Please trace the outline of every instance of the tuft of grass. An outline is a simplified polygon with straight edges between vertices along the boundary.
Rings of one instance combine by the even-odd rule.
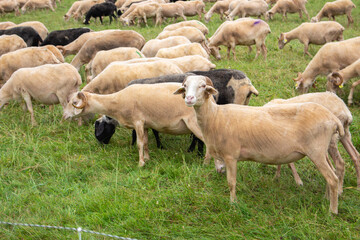
[[[213,165],[203,166],[201,157],[185,151],[190,143],[189,136],[161,135],[165,150],[157,149],[153,137],[150,133],[150,160],[143,169],[138,167],[138,152],[136,146],[130,146],[131,130],[119,127],[109,144],[105,146],[98,144],[94,137],[93,122],[79,127],[76,122],[61,122],[62,108],[56,105],[53,110],[40,104],[34,104],[35,117],[39,125],[31,128],[29,113],[22,111],[19,103],[11,103],[0,112],[0,203],[2,207],[0,221],[32,223],[59,226],[76,227],[128,237],[144,239],[360,239],[360,193],[356,188],[356,176],[352,161],[340,144],[339,149],[346,162],[346,173],[344,183],[344,192],[339,198],[339,214],[335,216],[328,213],[329,201],[324,198],[325,180],[307,158],[295,164],[304,183],[304,187],[297,187],[289,170],[284,168],[280,179],[274,179],[276,167],[247,162],[238,163],[237,203],[230,204],[226,176],[215,173]],[[290,14],[284,23],[278,14],[269,23],[272,32],[267,38],[268,58],[266,62],[260,57],[254,61],[255,51],[248,53],[247,47],[238,46],[236,50],[238,61],[224,59],[220,61],[210,58],[219,68],[233,68],[245,72],[259,92],[260,96],[251,98],[250,105],[259,107],[274,98],[289,98],[296,95],[293,78],[305,69],[311,58],[303,55],[303,45],[294,40],[281,51],[277,46],[277,38],[281,32],[289,31],[305,21],[300,19],[297,14]],[[83,23],[72,20],[65,22],[62,17],[70,7],[73,1],[63,0],[55,11],[36,10],[17,17],[12,13],[0,16],[0,21],[12,21],[16,23],[37,20],[43,22],[50,31],[79,27],[83,27]],[[0,239],[75,239],[78,234],[70,231],[0,225]],[[106,17],[103,24],[91,22],[89,27],[94,30],[113,29],[129,29],[137,31],[148,40],[155,38],[166,24],[156,28],[150,19],[149,27],[123,27],[120,22],[110,23]],[[354,94],[355,103],[350,109],[354,118],[351,128],[354,145],[360,150],[359,94]],[[353,10],[354,24],[344,32],[345,40],[359,35],[359,7]],[[311,17],[317,14],[326,0],[308,0],[307,8]],[[208,25],[210,37],[222,22],[215,14]],[[317,78],[317,88],[310,91],[325,91],[326,77]],[[346,101],[350,88],[349,82],[339,95]],[[108,239],[100,236],[83,233],[83,239]],[[321,46],[311,45],[309,52],[314,55]],[[344,26],[348,25],[346,16],[336,18]],[[206,3],[207,11],[214,3]],[[227,52],[223,48],[221,54],[225,57]],[[68,56],[65,61],[70,62],[73,56]],[[84,80],[84,68],[80,72]]]

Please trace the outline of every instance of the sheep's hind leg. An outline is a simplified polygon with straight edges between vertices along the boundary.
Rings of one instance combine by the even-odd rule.
[[[30,112],[31,116],[32,125],[35,126],[37,125],[37,123],[34,117],[33,107],[32,106],[31,97],[29,93],[25,91],[22,91],[22,96],[25,101],[28,111]]]

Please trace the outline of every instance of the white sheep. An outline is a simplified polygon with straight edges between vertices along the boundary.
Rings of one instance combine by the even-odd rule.
[[[243,18],[248,16],[252,16],[259,17],[263,15],[265,19],[265,14],[268,9],[268,5],[265,1],[261,0],[255,0],[251,1],[245,1],[240,4],[238,4],[234,10],[230,12],[228,16],[226,17],[230,20],[234,20],[235,16],[240,16],[238,17]]]
[[[199,20],[202,20],[202,14],[204,14],[206,13],[205,8],[205,3],[201,0],[195,0],[191,1],[177,1],[177,3],[181,4],[184,8],[184,15],[187,16],[194,16],[198,15],[199,16]]]
[[[157,52],[156,57],[163,58],[174,58],[191,55],[199,55],[205,58],[209,59],[209,56],[206,50],[198,43],[192,43],[188,44],[182,44],[177,46],[166,48],[162,48]]]
[[[16,25],[15,23],[8,21],[4,22],[0,22],[0,30],[4,30],[10,27],[15,27]]]
[[[205,15],[204,19],[206,23],[208,23],[213,15],[215,13],[219,14],[221,20],[224,20],[224,16],[226,11],[229,9],[229,5],[231,1],[229,0],[225,0],[221,1],[217,1],[209,10]]]
[[[126,16],[121,18],[121,21],[129,27],[130,23],[135,21],[135,19],[138,19],[138,25],[139,27],[140,23],[141,18],[144,22],[146,26],[148,26],[147,22],[147,18],[151,18],[155,17],[156,19],[155,26],[156,26],[161,23],[161,7],[159,3],[153,2],[149,2],[145,4],[139,4]]]
[[[307,0],[278,0],[274,6],[268,11],[266,12],[265,17],[266,20],[272,19],[275,14],[278,13],[282,13],[283,19],[284,22],[285,18],[287,19],[287,13],[299,13],[300,18],[302,18],[302,12],[304,12],[308,19],[310,21],[309,16],[305,6]]]
[[[55,10],[53,5],[53,1],[51,0],[28,0],[23,6],[21,9],[22,13],[24,14],[27,10],[42,9],[49,9],[54,12]]]
[[[160,4],[160,17],[159,24],[161,25],[164,19],[167,19],[174,18],[174,22],[176,21],[178,17],[180,17],[185,21],[187,20],[184,14],[184,8],[181,4],[175,3],[163,3],[165,4]]]
[[[189,39],[183,36],[172,36],[174,37],[170,37],[163,39],[152,39],[146,42],[141,51],[146,57],[155,57],[160,48],[166,48],[176,46],[182,44],[187,44],[191,43]]]
[[[190,20],[186,21],[183,21],[176,23],[168,25],[162,30],[165,31],[171,31],[175,30],[179,28],[186,27],[194,27],[198,29],[205,35],[207,35],[209,32],[208,28],[201,22],[197,20]]]
[[[10,12],[15,12],[15,16],[19,16],[20,15],[19,6],[19,2],[16,0],[4,0],[0,1],[0,14],[2,14]]]
[[[0,36],[0,56],[6,53],[14,51],[22,48],[26,48],[27,46],[27,45],[24,40],[20,37],[16,35],[4,35]]]

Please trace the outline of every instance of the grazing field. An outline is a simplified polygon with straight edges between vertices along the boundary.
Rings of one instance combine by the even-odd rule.
[[[138,239],[360,239],[360,192],[356,187],[356,176],[352,161],[340,143],[339,148],[346,163],[346,168],[343,193],[339,198],[339,215],[329,214],[329,202],[325,197],[325,180],[307,157],[295,164],[305,185],[298,188],[288,167],[283,167],[281,179],[274,179],[276,167],[247,162],[238,163],[237,203],[229,204],[229,192],[225,175],[217,174],[213,165],[203,166],[201,157],[186,151],[190,143],[190,136],[160,135],[165,149],[157,149],[153,135],[149,133],[150,159],[143,168],[138,168],[138,149],[131,145],[131,130],[119,126],[109,145],[103,146],[95,140],[93,122],[79,127],[75,121],[61,122],[62,108],[58,104],[52,111],[46,106],[34,103],[34,111],[38,126],[32,127],[29,113],[22,110],[20,103],[12,102],[0,112],[0,202],[1,208],[0,221],[30,223],[71,227],[81,227],[85,229]],[[248,54],[247,47],[237,46],[237,61],[211,58],[218,68],[233,68],[245,72],[260,93],[258,97],[252,97],[249,105],[260,106],[275,98],[289,98],[297,95],[293,79],[304,70],[311,58],[303,55],[303,45],[297,41],[293,41],[280,51],[277,46],[277,38],[281,32],[287,32],[303,22],[297,14],[289,14],[286,22],[278,13],[269,23],[272,32],[267,38],[268,58],[266,63],[261,56],[254,62],[255,50]],[[20,16],[10,14],[0,15],[0,21],[11,21],[15,23],[35,20],[43,22],[50,31],[84,26],[81,21],[64,21],[62,17],[74,1],[62,0],[55,12],[44,10],[32,11]],[[0,225],[0,239],[77,239],[77,232],[37,228]],[[156,28],[150,20],[149,27],[123,27],[119,21],[110,24],[107,16],[102,24],[92,21],[89,27],[94,30],[119,28],[136,30],[148,40],[156,37],[165,25]],[[350,109],[354,118],[351,128],[354,145],[360,150],[360,88],[355,91],[354,104]],[[360,6],[358,1],[353,1],[358,6],[353,11],[354,24],[344,32],[344,39],[360,36]],[[307,7],[310,17],[315,16],[326,0],[308,0]],[[222,22],[215,14],[208,25],[210,37]],[[326,77],[317,78],[317,88],[311,88],[311,92],[325,91]],[[340,97],[346,101],[350,88],[350,82],[342,90]],[[106,237],[83,233],[83,239],[111,239]],[[310,45],[309,51],[313,56],[321,46]],[[344,15],[336,19],[346,28],[347,20]],[[226,57],[226,49],[222,47],[221,55]],[[65,61],[70,62],[73,56],[68,56]],[[207,11],[214,3],[207,3]],[[81,72],[84,81],[84,68]]]

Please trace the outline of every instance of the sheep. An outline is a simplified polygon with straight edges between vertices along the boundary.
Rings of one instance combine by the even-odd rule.
[[[68,56],[69,55],[77,54],[81,48],[85,43],[87,41],[92,38],[96,36],[100,36],[110,32],[116,31],[120,31],[118,30],[104,30],[100,31],[97,31],[93,32],[93,31],[85,33],[79,36],[77,39],[70,43],[64,46],[57,45],[56,47],[61,51],[64,57]]]
[[[94,37],[85,42],[85,43],[77,54],[70,63],[74,66],[79,70],[81,66],[86,63],[90,62],[97,52],[101,50],[107,50],[119,47],[134,47],[138,49],[141,49],[145,42],[145,40],[143,36],[136,32],[131,30],[125,30],[121,31],[115,31],[106,33],[99,36]]]
[[[5,13],[11,12],[15,12],[15,16],[19,16],[20,15],[19,6],[19,2],[18,4],[17,0],[8,0],[4,1],[0,1],[0,13],[4,14]]]
[[[42,41],[42,40],[39,34],[31,27],[26,26],[22,26],[20,27],[14,27],[9,29],[1,30],[0,31],[0,35],[10,35],[14,34],[20,36],[26,42],[28,47],[33,46],[39,46],[39,45]]]
[[[234,60],[236,60],[235,51],[236,45],[243,45],[250,46],[255,44],[257,49],[255,57],[256,60],[261,51],[266,61],[267,49],[265,43],[265,39],[267,35],[271,32],[269,25],[265,22],[261,20],[257,19],[253,19],[241,19],[234,21],[227,21],[220,26],[209,40],[209,47],[212,55],[214,55],[219,61],[221,58],[219,51],[219,46],[222,45],[226,46],[228,48],[227,55],[228,59],[230,59],[230,51],[232,50]]]
[[[73,18],[76,20],[78,20],[84,16],[90,9],[93,5],[98,4],[104,2],[104,0],[82,0],[80,4],[77,9],[73,15]]]
[[[17,69],[27,67],[33,67],[46,64],[53,64],[62,63],[58,59],[52,52],[52,51],[45,47],[26,47],[28,48],[19,49],[15,51],[4,54],[0,57],[0,81],[7,81],[10,77]]]
[[[222,21],[224,20],[224,13],[229,9],[229,5],[231,1],[229,0],[224,0],[222,1],[217,1],[210,9],[205,15],[204,17],[205,23],[208,23],[213,15],[215,13],[219,14]]]
[[[115,48],[110,50],[98,51],[92,61],[87,65],[85,69],[87,74],[87,82],[89,82],[108,66],[111,62],[118,61],[123,61],[136,58],[145,58],[145,57],[137,48],[127,47],[118,47],[120,48]],[[91,77],[90,75],[91,72]]]
[[[47,9],[47,8],[54,12],[55,10],[53,5],[53,1],[51,0],[28,0],[23,6],[21,9],[22,13],[24,14],[27,10],[40,9]]]
[[[343,86],[349,79],[360,76],[360,58],[354,62],[341,70],[330,73],[327,77],[327,91],[330,91],[335,93],[338,89],[343,87]],[[360,82],[358,81],[357,81],[352,84],[350,92],[348,98],[348,105],[350,106],[353,102],[353,93],[355,88]]]
[[[208,54],[204,48],[198,43],[192,43],[188,44],[182,44],[177,46],[166,48],[161,48],[157,53],[155,57],[164,58],[174,58],[191,55],[199,55],[207,59],[210,59]]]
[[[311,93],[305,94],[288,99],[285,100],[281,99],[276,99],[271,101],[265,105],[278,104],[298,103],[313,102],[322,105],[335,115],[339,119],[342,124],[345,131],[345,135],[339,139],[340,141],[350,156],[354,164],[356,170],[357,178],[357,186],[360,187],[360,163],[359,161],[360,157],[359,153],[356,149],[352,142],[351,137],[350,129],[349,128],[351,124],[353,119],[350,110],[346,106],[342,99],[341,99],[333,93],[329,92],[323,92],[321,93]],[[329,153],[337,164],[339,158],[341,158],[337,148],[337,143],[333,142],[330,146]],[[280,176],[280,171],[281,165],[278,166],[277,176]],[[300,184],[302,180],[299,178],[297,180]],[[341,185],[342,185],[343,178],[338,180],[340,180]],[[339,171],[338,166],[335,171]],[[339,190],[342,191],[341,186],[340,186]],[[297,174],[296,171],[295,169],[295,174]]]
[[[160,23],[161,17],[161,7],[159,3],[153,2],[148,2],[150,3],[143,4],[139,4],[135,6],[134,10],[133,10],[126,16],[121,18],[124,24],[128,25],[129,26],[131,21],[132,23],[137,17],[138,21],[138,26],[140,23],[140,18],[144,21],[146,26],[148,26],[147,22],[147,18],[150,18],[155,17],[156,19],[155,27],[156,26]]]
[[[187,37],[190,41],[194,43],[195,42],[200,43],[203,48],[208,52],[209,52],[209,50],[207,46],[207,41],[204,34],[197,28],[196,27],[192,27],[184,26],[186,27],[181,27],[171,31],[164,31],[158,34],[159,35],[155,38],[158,39],[163,39],[167,38],[171,36],[183,36]]]
[[[41,46],[48,45],[60,46],[64,46],[74,41],[83,34],[92,31],[91,29],[87,28],[70,28],[72,29],[58,30],[50,32],[48,36],[44,39],[41,45]]]
[[[139,3],[149,2],[147,1],[149,0],[125,0],[125,1],[120,8],[120,11],[123,13],[125,13],[130,7]]]
[[[282,33],[278,39],[278,43],[279,49],[283,49],[285,45],[294,39],[298,39],[304,46],[304,55],[306,54],[311,57],[313,56],[308,52],[309,43],[310,44],[322,45],[328,42],[337,41],[343,41],[343,35],[344,27],[340,24],[336,22],[324,21],[325,22],[313,23],[303,23],[296,28],[288,32]]]
[[[62,63],[66,62],[65,61],[64,57],[61,53],[59,49],[52,45],[47,45],[42,47],[43,48],[45,48],[52,52],[57,59]]]
[[[23,5],[24,7],[24,4],[29,0],[17,0],[19,3],[19,4],[20,9]]]
[[[328,17],[330,21],[331,17],[335,22],[335,16],[343,15],[345,14],[347,15],[348,23],[347,27],[349,27],[351,23],[353,23],[354,22],[352,16],[351,17],[351,12],[353,8],[356,8],[356,5],[350,0],[337,0],[333,2],[326,2],[323,7],[316,16],[311,19],[311,22],[318,22],[324,17]]]
[[[302,74],[299,71],[297,78],[293,79],[296,83],[296,88],[300,93],[304,93],[308,92],[310,86],[314,83],[317,76],[321,74],[326,75],[334,71],[340,70],[346,67],[354,62],[360,58],[360,52],[356,50],[360,48],[360,37],[358,37],[336,42],[326,43],[324,46],[323,45],[314,57],[309,63]]]
[[[187,44],[192,43],[186,37],[182,36],[174,36],[169,38],[161,39],[152,39],[146,42],[141,51],[146,57],[155,57],[159,49],[171,47],[183,44]]]
[[[44,40],[47,36],[49,32],[45,25],[42,23],[38,21],[27,21],[16,25],[16,27],[22,27],[24,26],[31,27],[38,33],[42,40]],[[6,28],[9,29],[13,27],[11,27]]]
[[[167,26],[162,30],[165,31],[171,31],[175,30],[179,28],[186,27],[194,27],[198,29],[205,35],[207,35],[209,32],[208,28],[201,22],[197,20],[188,20],[186,21],[182,21],[177,23],[171,24]]]
[[[136,63],[129,64],[121,62],[114,62],[110,64],[98,75],[88,84],[81,91],[96,93],[101,94],[107,94],[116,92],[121,90],[126,87],[129,82],[135,79],[147,78],[154,77],[171,74],[183,73],[179,67],[172,63],[164,61],[156,61],[152,62],[148,62]]]
[[[9,27],[14,27],[17,25],[15,23],[8,21],[6,22],[0,22],[0,30],[4,30]]]
[[[243,3],[249,1],[247,0],[230,0],[229,6],[227,11],[223,13],[227,16],[239,5]]]
[[[31,68],[22,68],[13,73],[9,80],[4,85],[0,90],[0,109],[8,102],[13,99],[16,100],[23,98],[26,104],[26,106],[31,115],[31,121],[33,126],[38,124],[35,119],[31,100],[32,98],[37,101],[44,104],[51,105],[60,103],[64,109],[68,102],[68,98],[74,93],[78,91],[81,84],[81,77],[74,67],[67,63],[63,63],[61,64],[48,64]]]
[[[177,135],[194,133],[198,138],[203,139],[198,127],[193,109],[186,107],[180,96],[176,96],[171,93],[181,85],[177,83],[162,83],[164,84],[134,85],[130,86],[116,93],[104,95],[90,93],[82,91],[72,97],[65,110],[63,116],[66,119],[76,116],[80,116],[92,113],[96,113],[103,114],[115,119],[122,125],[128,128],[135,129],[137,136],[137,143],[139,151],[139,167],[145,166],[145,161],[150,159],[148,148],[148,138],[147,129],[151,128],[164,133]]]
[[[23,39],[20,37],[16,35],[2,35],[4,36],[0,36],[0,56],[6,53],[14,51],[22,48],[26,48],[27,46]]]
[[[181,4],[184,8],[184,15],[189,17],[198,15],[199,16],[199,20],[202,20],[202,14],[204,14],[206,13],[205,9],[205,5],[203,1],[201,0],[195,0],[191,1],[177,1],[177,3]]]
[[[114,3],[110,2],[104,2],[102,3],[96,4],[92,6],[86,14],[85,19],[83,23],[85,24],[89,24],[89,21],[91,17],[95,18],[95,21],[98,16],[100,19],[101,24],[103,24],[102,17],[103,16],[109,16],[110,21],[110,25],[113,17],[116,21],[117,18],[114,12],[116,13],[117,11],[117,9]]]
[[[174,19],[175,22],[177,19],[177,17],[183,17],[181,18],[185,21],[187,20],[184,14],[184,8],[181,4],[175,3],[167,3],[163,4],[160,4],[160,18],[159,23],[161,26],[163,19],[171,18],[175,18]]]
[[[67,21],[71,18],[70,17],[74,15],[74,14],[77,10],[83,1],[79,0],[81,1],[77,1],[73,2],[73,3],[69,10],[68,11],[63,17],[64,20]]]
[[[287,20],[287,13],[299,13],[300,18],[302,18],[302,12],[304,12],[308,19],[310,21],[309,16],[305,6],[307,0],[278,0],[276,3],[270,10],[266,12],[265,16],[265,20],[267,20],[272,19],[275,14],[278,13],[282,13],[283,17],[283,21],[285,21],[285,17]]]
[[[230,12],[228,16],[226,17],[230,20],[233,20],[235,16],[240,16],[238,17],[243,18],[247,16],[255,16],[259,17],[263,15],[265,19],[265,14],[268,9],[268,5],[265,1],[261,0],[255,0],[257,1],[252,0],[254,1],[245,1],[240,4],[238,4],[234,10]]]
[[[326,180],[330,198],[330,212],[338,214],[338,193],[339,179],[329,164],[326,152],[332,139],[338,135],[344,136],[344,130],[340,120],[324,107],[315,103],[286,104],[262,107],[253,107],[230,104],[224,105],[217,105],[211,96],[217,93],[210,79],[203,76],[190,76],[185,79],[182,86],[173,94],[182,94],[186,105],[194,109],[208,152],[215,160],[225,165],[228,183],[230,190],[230,202],[236,201],[236,183],[237,161],[253,161],[261,163],[279,165],[293,162],[308,156]],[[344,166],[344,162],[339,162],[339,166]],[[343,176],[343,170],[338,176]]]

